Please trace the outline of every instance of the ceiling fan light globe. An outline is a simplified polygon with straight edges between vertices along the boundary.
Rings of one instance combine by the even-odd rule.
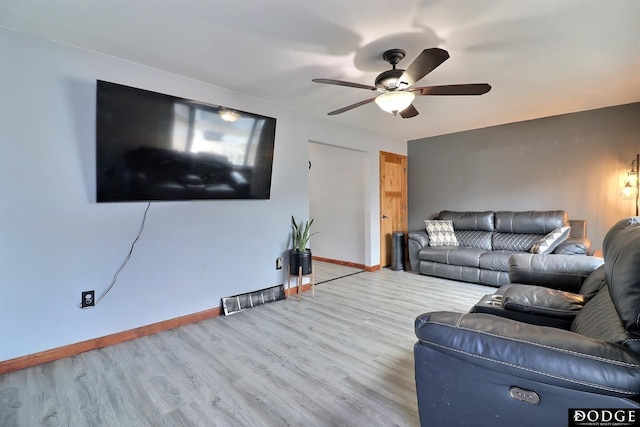
[[[412,92],[404,91],[392,91],[380,95],[375,99],[375,103],[384,111],[394,114],[394,115],[410,106],[416,96]]]

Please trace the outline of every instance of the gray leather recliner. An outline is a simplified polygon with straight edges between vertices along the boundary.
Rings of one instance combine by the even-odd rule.
[[[579,290],[594,291],[583,300],[566,326],[544,326],[487,313],[431,312],[416,318],[415,329],[418,340],[414,348],[416,385],[421,426],[514,426],[568,425],[569,413],[576,408],[619,408],[640,417],[640,217],[632,217],[621,221],[609,231],[603,243],[604,266],[592,272]],[[541,318],[545,313],[534,313]]]

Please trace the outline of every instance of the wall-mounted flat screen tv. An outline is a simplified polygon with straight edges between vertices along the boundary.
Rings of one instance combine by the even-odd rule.
[[[97,202],[167,201],[226,199],[270,199],[271,180],[276,122],[274,118],[99,80],[97,86],[96,158],[96,172]]]

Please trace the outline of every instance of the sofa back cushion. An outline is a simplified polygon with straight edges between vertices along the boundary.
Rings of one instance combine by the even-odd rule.
[[[519,212],[507,211],[503,211],[495,212],[495,231],[502,233],[535,234],[543,236],[560,227],[569,226],[568,214],[561,209],[556,211],[523,211]]]
[[[615,240],[617,235],[620,231],[625,229],[631,226],[635,226],[640,225],[640,217],[628,217],[618,221],[615,225],[611,227],[605,236],[603,240],[602,250],[605,257],[608,252],[608,248],[611,242]]]
[[[478,248],[486,250],[492,250],[492,237],[494,226],[494,215],[493,211],[474,212],[443,210],[438,216],[439,220],[452,220],[459,246]]]
[[[454,211],[444,210],[438,215],[438,219],[443,220],[452,220],[455,230],[494,231],[494,212],[492,211],[475,212],[469,211]]]
[[[602,264],[587,277],[584,281],[579,291],[580,295],[581,294],[588,300],[592,298],[598,293],[603,286],[606,286],[605,269],[604,264]],[[589,259],[594,257],[584,257],[582,258]]]
[[[640,339],[635,335],[629,333],[621,322],[611,299],[608,288],[605,285],[578,313],[571,326],[570,330],[584,336],[594,339],[626,346],[637,352],[640,351]]]
[[[631,223],[627,222],[623,229],[619,221],[605,237],[607,244],[604,254],[605,264],[605,276],[613,304],[627,331],[640,336],[640,224],[636,222]]]
[[[459,246],[477,248],[489,251],[493,250],[492,249],[492,237],[493,233],[488,231],[472,230],[457,230],[455,231]]]
[[[564,210],[548,211],[501,211],[497,212],[489,211],[459,211],[443,210],[438,214],[437,219],[442,220],[451,220],[455,231],[459,246],[480,248],[487,250],[504,250],[518,252],[528,252],[537,240],[558,228],[569,226],[568,214]]]

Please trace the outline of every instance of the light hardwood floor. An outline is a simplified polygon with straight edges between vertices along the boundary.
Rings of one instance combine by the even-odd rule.
[[[0,376],[0,426],[106,426],[110,427],[171,426],[419,426],[415,392],[413,359],[413,321],[420,313],[437,310],[465,311],[493,288],[444,280],[384,269],[374,272],[359,272],[354,268],[314,262],[317,286],[315,299],[307,291],[300,302],[295,297],[257,307],[226,317],[220,317]],[[333,280],[344,273],[352,275]]]

